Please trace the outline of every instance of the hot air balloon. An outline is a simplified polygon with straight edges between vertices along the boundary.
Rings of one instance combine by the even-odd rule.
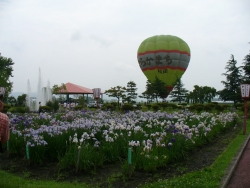
[[[187,68],[189,64],[190,58],[190,49],[187,43],[179,37],[170,35],[157,35],[148,38],[143,41],[140,45],[137,52],[137,57],[139,65],[142,71],[150,82],[153,83],[156,77],[165,83],[169,94],[171,92],[177,80],[183,75]]]

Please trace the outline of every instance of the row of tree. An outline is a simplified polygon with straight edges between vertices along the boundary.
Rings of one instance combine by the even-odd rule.
[[[171,96],[171,101],[180,103],[183,102],[195,104],[196,103],[202,103],[211,102],[215,96],[224,101],[233,101],[234,105],[237,103],[242,101],[240,89],[240,84],[245,83],[250,84],[250,54],[247,54],[243,60],[243,66],[237,66],[237,61],[235,60],[233,55],[231,55],[231,58],[227,63],[225,68],[226,72],[222,74],[226,77],[225,81],[220,81],[224,86],[223,90],[217,91],[215,88],[207,86],[202,86],[194,85],[193,91],[189,91],[185,89],[181,79],[178,78],[172,91],[169,94],[164,82],[156,77],[153,83],[147,80],[146,85],[146,90],[138,97],[146,99],[149,103],[153,101],[158,102],[159,99],[165,100],[166,96]],[[118,98],[118,104],[121,99],[129,103],[134,103],[137,96],[136,90],[137,90],[135,82],[131,81],[127,83],[127,88],[120,86],[113,87],[105,92],[108,96]]]
[[[227,63],[225,68],[226,72],[222,74],[226,77],[225,81],[220,81],[225,87],[221,90],[217,92],[215,88],[207,86],[202,86],[194,85],[193,91],[189,91],[185,89],[182,80],[179,78],[175,84],[175,86],[169,94],[164,82],[156,77],[154,82],[152,83],[147,79],[146,86],[146,90],[140,95],[136,94],[137,89],[135,81],[129,81],[126,87],[118,86],[112,87],[104,92],[109,96],[117,98],[118,106],[121,101],[132,104],[136,103],[136,98],[138,97],[146,99],[149,103],[153,101],[159,102],[159,99],[165,100],[166,96],[170,96],[172,101],[180,103],[182,102],[193,103],[202,103],[211,102],[214,97],[217,96],[224,101],[233,101],[235,104],[242,101],[241,97],[240,88],[240,84],[245,83],[250,84],[250,52],[243,60],[243,66],[237,66],[237,62],[232,54],[230,59]],[[13,83],[10,81],[10,77],[13,77],[12,72],[14,63],[12,59],[0,56],[0,87],[6,87],[7,89],[6,95],[8,95],[12,88]],[[12,98],[5,97],[5,100],[10,100],[10,101],[19,105],[22,103],[24,96],[20,96],[20,98],[16,101]],[[58,90],[61,86],[54,85],[53,90]]]

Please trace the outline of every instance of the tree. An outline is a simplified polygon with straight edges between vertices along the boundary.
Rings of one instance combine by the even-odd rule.
[[[178,103],[182,103],[181,102],[186,100],[188,93],[188,89],[187,91],[184,87],[183,89],[184,84],[182,83],[181,78],[178,78],[174,87],[170,94],[170,95],[173,99],[171,100],[175,102],[177,101]]]
[[[155,94],[156,100],[158,104],[158,97],[162,99],[165,99],[167,97],[168,93],[168,91],[166,87],[166,83],[161,80],[156,76],[155,81],[152,83]]]
[[[11,67],[15,64],[14,63],[11,58],[7,58],[0,55],[0,85],[1,87],[5,87],[6,89],[6,91],[5,96],[9,96],[7,95],[11,92],[13,84],[9,79],[11,78],[9,77],[13,77],[12,73],[13,71],[13,67]],[[7,97],[3,98],[6,99],[6,98]]]
[[[127,96],[125,100],[129,103],[135,103],[135,101],[137,97],[138,94],[136,92],[137,88],[136,87],[136,83],[132,81],[131,81],[127,83],[127,89],[126,87]]]
[[[67,90],[66,86],[63,82],[60,86],[55,84],[52,88],[53,95],[54,94],[60,94],[61,91],[66,92],[64,91],[68,91]]]
[[[216,89],[212,87],[205,86],[201,86],[195,85],[194,88],[194,90],[188,94],[187,98],[188,100],[187,102],[189,103],[191,100],[191,103],[197,103],[204,104],[206,102],[211,102],[213,98],[214,96],[215,98],[216,93]]]
[[[222,90],[218,92],[220,98],[225,101],[233,101],[235,106],[237,102],[241,101],[240,85],[242,82],[241,70],[240,67],[238,67],[236,66],[237,62],[234,58],[233,54],[232,56],[231,54],[231,58],[227,63],[227,64],[225,68],[226,69],[226,73],[221,74],[225,76],[226,76],[226,81],[221,81],[223,84],[225,88]]]
[[[115,87],[111,87],[111,89],[105,91],[105,95],[106,94],[110,97],[114,97],[118,99],[117,104],[118,102],[118,109],[120,106],[119,102],[120,100],[121,99],[126,97],[125,92],[126,94],[126,88],[121,86],[117,86]]]
[[[242,66],[242,70],[244,74],[243,76],[244,82],[245,83],[250,84],[250,52],[248,55],[247,54],[243,60],[243,62],[244,66]]]
[[[26,94],[23,94],[17,97],[17,102],[18,106],[26,106]]]
[[[9,104],[13,106],[16,106],[17,102],[16,98],[12,96],[8,96],[10,97],[7,97],[6,101],[8,105]]]

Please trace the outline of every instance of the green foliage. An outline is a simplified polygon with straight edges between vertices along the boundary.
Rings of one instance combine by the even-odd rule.
[[[29,112],[29,108],[27,107],[12,107],[8,109],[8,112],[15,113],[25,113]]]
[[[132,81],[131,81],[127,83],[127,89],[126,87],[127,96],[125,97],[125,101],[127,101],[129,103],[134,104],[138,94],[136,92],[137,88],[136,87],[136,83]]]
[[[23,94],[17,97],[17,102],[18,106],[24,106],[22,107],[26,106],[26,99],[27,95],[25,94]]]
[[[177,104],[173,103],[168,103],[168,107],[170,107],[174,109],[177,109]]]
[[[10,104],[12,106],[16,106],[17,105],[17,101],[15,97],[11,96],[6,97],[6,100],[5,100],[7,104]]]
[[[246,55],[243,61],[243,65],[244,65],[242,68],[244,74],[243,77],[244,83],[250,84],[250,53],[247,55]]]
[[[52,107],[55,113],[56,112],[59,110],[60,106],[58,100],[54,100],[53,103]]]
[[[233,101],[235,106],[238,102],[242,101],[241,97],[240,88],[240,84],[241,84],[243,79],[241,73],[241,68],[236,66],[237,62],[234,58],[233,54],[232,56],[231,54],[231,58],[227,63],[227,64],[225,68],[226,69],[226,73],[221,74],[224,75],[226,77],[226,81],[221,81],[225,88],[217,93],[219,94],[219,95],[222,100],[227,101]]]
[[[187,91],[184,87],[183,89],[184,84],[182,83],[181,78],[178,78],[174,87],[170,94],[170,95],[173,99],[170,101],[177,102],[181,103],[182,101],[186,101],[186,100],[188,93],[188,89]]]
[[[203,106],[203,109],[207,112],[211,112],[213,109],[213,105],[209,104],[207,104]]]
[[[3,113],[6,113],[11,107],[11,105],[5,104],[4,104]]]
[[[120,99],[124,98],[126,97],[125,92],[126,94],[126,89],[125,87],[117,86],[115,87],[111,87],[111,89],[105,91],[105,95],[106,93],[109,97],[113,97],[117,98],[118,102],[117,100],[118,108],[120,108],[120,104],[119,103]]]
[[[216,90],[217,89],[206,86],[201,86],[195,85],[194,88],[194,90],[188,94],[187,98],[187,102],[190,103],[194,103],[192,104],[198,103],[203,104],[207,102],[211,102],[213,98],[213,96],[214,98],[216,94]]]
[[[123,107],[121,109],[124,111],[130,111],[134,109],[133,105],[129,104],[125,104],[121,106]]]
[[[164,110],[169,106],[167,102],[161,102],[163,103],[158,103],[159,106],[162,107],[163,111]]]
[[[157,104],[153,104],[155,105],[152,105],[152,107],[155,112],[159,110],[160,108],[161,107]]]
[[[86,106],[85,97],[84,96],[80,96],[78,99],[78,101],[79,105],[84,106]]]
[[[79,106],[75,106],[74,110],[82,110],[84,107],[81,105],[77,105]]]
[[[59,103],[58,100],[54,100],[52,101],[47,101],[46,106],[49,107],[51,107],[49,108],[55,112],[57,112],[60,106],[59,107]]]
[[[152,105],[150,104],[146,104],[146,105],[149,111],[151,109]]]
[[[53,102],[51,101],[47,101],[46,106],[50,107],[52,110],[53,106]]]
[[[224,111],[225,107],[221,105],[215,105],[215,109],[216,109],[218,113],[219,111],[219,113]]]
[[[117,103],[112,104],[108,103],[105,103],[102,107],[101,109],[103,110],[107,110],[114,111],[116,108]]]
[[[54,95],[55,94],[66,93],[67,91],[66,85],[63,83],[59,86],[60,85],[55,85],[52,87],[52,91]]]
[[[6,91],[5,96],[3,99],[4,102],[7,102],[5,101],[12,89],[13,84],[10,80],[11,77],[13,77],[12,73],[13,71],[13,67],[14,63],[11,58],[8,58],[0,55],[0,85],[1,87],[5,87]]]
[[[41,106],[40,108],[42,112],[51,112],[52,110],[52,108],[48,106]]]

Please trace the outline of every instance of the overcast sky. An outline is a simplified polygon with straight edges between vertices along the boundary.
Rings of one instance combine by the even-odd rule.
[[[127,82],[134,81],[137,85],[138,93],[145,91],[146,79],[137,62],[137,50],[140,44],[144,39],[156,35],[166,34],[178,36],[188,43],[191,50],[191,59],[188,68],[182,77],[185,88],[191,91],[194,85],[214,87],[218,90],[224,89],[221,81],[226,79],[221,74],[225,72],[226,64],[232,53],[240,66],[244,57],[249,54],[250,44],[250,0],[194,0],[190,1],[182,0],[88,0],[0,0],[0,52],[2,56],[11,58],[15,62],[13,76],[13,92],[22,92],[27,93],[27,82],[29,78],[32,92],[37,92],[39,68],[41,69],[44,86],[49,80],[51,85],[71,82],[91,89],[99,87],[104,91],[115,86],[126,86]]]

